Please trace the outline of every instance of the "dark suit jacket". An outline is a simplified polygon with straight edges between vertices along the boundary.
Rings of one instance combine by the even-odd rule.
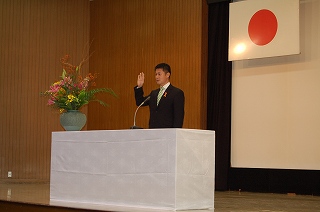
[[[184,101],[185,103],[184,92],[180,89],[175,87],[170,84],[164,93],[157,107],[157,96],[161,88],[154,90],[150,93],[150,100],[146,102],[143,106],[149,105],[150,113],[149,128],[182,128],[183,124],[184,116]],[[136,105],[138,106],[148,97],[144,97],[144,92],[142,87],[140,88],[135,87],[134,92],[135,90],[135,95]]]

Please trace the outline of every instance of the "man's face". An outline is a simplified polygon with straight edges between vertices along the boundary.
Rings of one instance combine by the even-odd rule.
[[[164,69],[160,68],[158,69],[156,69],[155,72],[155,76],[156,82],[159,86],[163,86],[168,82],[169,82],[170,73],[168,71],[167,73],[162,70]]]

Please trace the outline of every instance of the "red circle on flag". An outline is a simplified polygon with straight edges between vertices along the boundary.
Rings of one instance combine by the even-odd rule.
[[[254,43],[261,46],[265,45],[271,42],[274,38],[277,32],[278,26],[277,18],[276,17],[272,11],[265,9],[263,9],[258,11],[251,18],[248,26],[248,30],[249,36],[253,43]]]

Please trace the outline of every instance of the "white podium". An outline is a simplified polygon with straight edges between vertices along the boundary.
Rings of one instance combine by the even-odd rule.
[[[138,129],[134,130],[71,131],[52,133],[51,169],[50,190],[50,205],[64,205],[71,204],[80,206],[85,204],[87,208],[91,206],[118,206],[153,209],[170,210],[203,209],[214,208],[214,169],[215,135],[213,131],[186,129]]]

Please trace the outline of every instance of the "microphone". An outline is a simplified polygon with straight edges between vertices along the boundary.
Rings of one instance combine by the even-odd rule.
[[[134,122],[133,126],[130,127],[130,129],[144,129],[138,126],[136,126],[136,115],[139,108],[146,102],[150,99],[150,96],[148,96],[137,108],[134,115]]]

